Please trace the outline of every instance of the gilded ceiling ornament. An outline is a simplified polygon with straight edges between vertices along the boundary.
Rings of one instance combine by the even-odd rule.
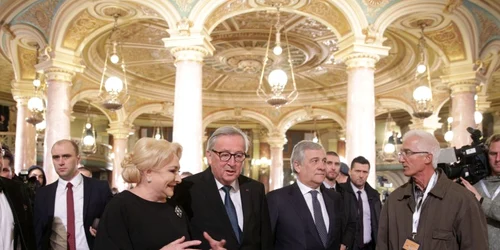
[[[210,30],[216,23],[218,23],[224,20],[220,20],[225,16],[231,13],[241,10],[245,10],[251,8],[247,1],[237,0],[231,0],[226,2],[226,4],[220,6],[215,10],[212,13],[209,17],[206,23],[206,28],[207,26]]]
[[[179,35],[184,36],[189,36],[190,34],[190,28],[192,27],[192,23],[189,19],[185,18],[183,18],[183,19],[177,22],[177,28],[179,32]]]
[[[365,43],[367,44],[371,44],[375,42],[377,37],[378,32],[374,29],[373,24],[369,24],[367,27],[362,30],[362,34],[365,35]]]
[[[35,51],[27,49],[21,46],[18,46],[18,51],[20,67],[20,71],[21,79],[33,79],[35,76],[35,69],[33,65],[36,63],[36,55]]]
[[[388,3],[389,3],[389,0],[363,0],[363,2],[367,7],[372,8],[378,8],[382,7]]]
[[[14,22],[29,23],[39,27],[43,32],[44,34],[48,35],[50,32],[50,24],[58,3],[58,0],[48,0],[44,1],[36,1],[33,5],[29,7],[29,10],[16,19]]]
[[[316,1],[311,1],[311,3],[300,8],[299,10],[317,17],[322,19],[326,21],[333,27],[342,35],[345,35],[352,31],[348,21],[342,12],[338,10],[335,6],[326,1],[322,1],[314,0]]]
[[[185,13],[190,11],[193,6],[192,7],[192,2],[193,4],[194,0],[175,0],[176,5],[178,6],[181,12],[185,12]]]
[[[455,9],[462,5],[463,1],[464,0],[448,0],[448,2],[445,7],[443,11],[444,13],[448,14],[452,14]]]
[[[450,62],[458,61],[466,59],[465,52],[464,44],[460,30],[454,22],[451,22],[448,26],[440,30],[432,31],[427,33],[426,36],[439,46],[447,57]]]
[[[500,27],[497,26],[495,22],[489,18],[482,12],[478,10],[474,9],[473,12],[477,17],[478,18],[480,23],[481,31],[479,38],[480,43],[480,47],[484,46],[492,37],[496,36],[500,36]]]
[[[64,35],[64,39],[63,46],[70,49],[76,49],[80,44],[89,34],[98,29],[104,26],[109,23],[109,22],[98,19],[90,15],[88,11],[84,10],[79,14],[75,17],[69,26],[66,30],[66,34]]]

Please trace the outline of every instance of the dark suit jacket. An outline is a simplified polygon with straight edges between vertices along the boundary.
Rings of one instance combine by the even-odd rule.
[[[367,183],[366,183],[364,188],[367,194],[368,198],[368,202],[370,206],[371,232],[372,241],[376,246],[376,241],[378,233],[378,227],[379,219],[382,207],[380,199],[380,194]],[[345,208],[346,212],[355,219],[356,222],[358,221],[357,212],[358,209],[357,194],[355,194],[353,188],[352,189],[350,178],[346,183],[340,184],[342,188],[342,195],[344,199]],[[360,236],[356,234],[358,231],[358,223],[356,223],[356,227],[355,236],[352,240],[349,245],[345,245],[352,248],[356,238]]]
[[[338,250],[342,241],[342,236],[346,224],[344,213],[344,206],[342,200],[341,195],[333,190],[327,189],[322,185],[320,189],[325,203],[329,218],[328,242],[326,248],[323,244],[317,231],[313,218],[304,198],[297,183],[291,185],[271,192],[267,195],[271,220],[272,231],[274,238],[274,249],[279,250]],[[349,224],[349,230],[354,230],[354,225],[352,221]]]
[[[84,206],[83,210],[84,220],[84,228],[89,248],[92,249],[94,244],[94,238],[90,233],[89,229],[95,219],[101,217],[107,203],[112,197],[111,191],[107,182],[83,176],[84,200]],[[54,215],[55,198],[58,182],[58,181],[37,190],[35,201],[35,207],[34,220],[37,248],[45,250],[50,248],[50,236],[52,233],[52,226]]]
[[[15,249],[18,243],[20,243],[23,250],[28,250],[35,249],[35,237],[33,225],[33,211],[28,188],[20,182],[13,181],[2,177],[0,177],[0,184],[7,199],[13,215],[14,221],[14,227]]]
[[[215,240],[226,239],[225,248],[230,250],[243,249],[260,249],[265,250],[272,249],[270,225],[268,208],[263,184],[244,176],[240,175],[238,179],[240,190],[244,220],[242,243],[238,244],[236,236],[233,231],[222,200],[210,167],[204,171],[183,179],[181,183],[176,186],[173,200],[184,208],[190,220],[191,235],[193,239],[202,240],[201,249],[210,249],[208,243],[202,235],[204,231],[210,234]]]

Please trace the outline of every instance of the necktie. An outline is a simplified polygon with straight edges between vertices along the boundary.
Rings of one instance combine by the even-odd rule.
[[[74,205],[73,192],[72,188],[73,186],[71,182],[68,182],[67,185],[66,201],[67,209],[67,249],[70,250],[76,250],[75,228],[75,224]]]
[[[359,236],[357,242],[358,245],[361,249],[364,245],[364,235],[363,216],[363,202],[361,196],[361,194],[362,192],[358,190],[357,192],[358,196],[358,232]]]
[[[227,185],[222,187],[222,189],[225,193],[225,196],[224,205],[230,221],[233,231],[234,232],[239,244],[241,241],[241,236],[242,232],[240,228],[239,228],[237,216],[235,207],[230,197],[230,193],[229,193],[232,187]]]
[[[327,231],[324,220],[319,201],[317,197],[319,191],[315,190],[311,190],[310,192],[312,197],[312,201],[314,218],[316,227],[319,235],[324,246],[326,246],[327,242]]]

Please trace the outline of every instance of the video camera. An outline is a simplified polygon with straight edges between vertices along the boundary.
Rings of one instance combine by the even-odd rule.
[[[471,135],[472,142],[471,145],[466,145],[458,149],[454,147],[441,150],[440,156],[438,160],[438,168],[441,168],[448,178],[454,180],[460,177],[463,178],[472,184],[474,184],[490,174],[488,164],[487,149],[484,143],[485,141],[480,130],[469,127],[466,129]],[[461,183],[459,179],[457,182]]]

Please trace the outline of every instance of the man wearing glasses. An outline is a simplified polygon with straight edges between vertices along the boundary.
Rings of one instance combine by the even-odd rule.
[[[210,249],[209,243],[203,238],[203,232],[207,232],[216,240],[226,240],[225,249],[260,249],[264,250],[272,249],[270,222],[264,187],[261,183],[241,175],[242,168],[245,160],[248,156],[246,153],[249,147],[249,140],[246,134],[234,127],[226,126],[216,130],[208,140],[206,148],[206,156],[209,166],[205,171],[183,179],[181,184],[176,187],[175,194],[172,199],[184,208],[190,221],[192,238],[202,240],[201,249]]]
[[[470,190],[481,204],[481,206],[486,216],[488,225],[487,224],[488,231],[489,245],[490,249],[497,249],[500,244],[500,220],[500,198],[497,197],[500,192],[500,134],[494,134],[485,142],[488,149],[488,154],[489,166],[491,171],[490,175],[477,183],[473,186],[468,182],[462,178],[465,187]]]
[[[402,147],[399,156],[399,161],[403,166],[404,175],[410,177],[409,181],[391,193],[383,207],[380,217],[376,249],[472,249],[477,250],[488,249],[486,222],[485,217],[477,200],[460,185],[448,179],[446,175],[439,169],[436,170],[440,149],[438,141],[429,132],[413,130],[404,134]]]

